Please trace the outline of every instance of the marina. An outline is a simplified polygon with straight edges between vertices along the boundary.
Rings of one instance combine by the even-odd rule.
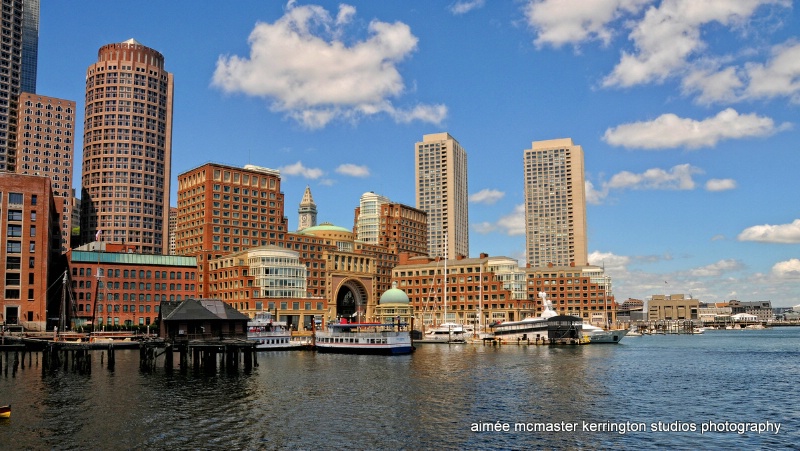
[[[0,375],[0,404],[14,406],[12,418],[0,421],[0,442],[13,443],[20,449],[345,449],[646,449],[793,448],[800,438],[800,411],[793,399],[794,377],[799,371],[800,327],[746,331],[714,331],[699,336],[657,335],[623,342],[615,346],[419,346],[414,353],[390,357],[303,352],[271,352],[260,355],[257,367],[231,372],[219,366],[216,371],[139,371],[137,350],[118,350],[113,370],[106,360],[94,357],[90,374],[62,369],[42,372],[41,354],[13,375]],[[779,433],[698,432],[703,424],[769,423],[781,424]],[[514,425],[555,425],[579,423],[576,431],[514,430]],[[471,427],[488,423],[511,426],[508,432],[473,432]],[[625,433],[583,429],[583,424],[617,427]],[[668,431],[677,423],[697,426],[697,432]],[[618,426],[646,424],[641,431]],[[745,409],[740,388],[748,392]],[[663,430],[651,430],[650,425],[661,423]]]

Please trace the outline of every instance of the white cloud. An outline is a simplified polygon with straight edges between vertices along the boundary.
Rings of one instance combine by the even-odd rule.
[[[652,168],[638,174],[624,171],[614,175],[607,184],[607,187],[611,189],[649,189],[690,190],[695,188],[695,183],[692,176],[703,172],[703,171],[688,164],[683,164],[674,166],[670,170],[666,170],[659,168]]]
[[[525,235],[525,208],[524,204],[520,204],[515,207],[513,211],[507,215],[500,217],[495,223],[487,222],[478,223],[471,226],[479,234],[486,234],[497,231],[509,236],[514,236]]]
[[[759,6],[767,4],[788,4],[783,0],[699,1],[693,0],[663,0],[659,5],[649,8],[642,19],[635,24],[629,36],[635,47],[634,53],[623,52],[620,61],[603,82],[603,86],[617,86],[626,87],[653,82],[660,82],[672,75],[686,69],[690,58],[697,55],[707,47],[702,38],[701,28],[706,24],[717,23],[726,27],[736,26],[743,23],[750,18]]]
[[[218,60],[212,83],[227,93],[237,93],[269,99],[272,110],[281,112],[310,128],[321,128],[334,119],[356,120],[365,115],[385,113],[399,121],[419,120],[438,123],[446,116],[446,107],[439,105],[420,105],[408,110],[394,106],[390,100],[403,94],[405,86],[397,65],[417,49],[418,39],[411,32],[409,26],[401,22],[389,23],[374,20],[368,25],[368,38],[348,45],[340,37],[355,15],[355,8],[342,4],[335,20],[322,6],[298,6],[289,1],[285,15],[273,23],[258,23],[249,36],[250,56],[222,55]]]
[[[796,219],[791,224],[773,225],[759,225],[750,227],[741,232],[738,236],[738,241],[751,241],[771,243],[782,243],[795,244],[800,243],[800,219]]]
[[[687,94],[698,93],[697,102],[703,104],[709,104],[717,102],[730,102],[750,100],[770,99],[778,97],[786,97],[795,103],[800,103],[800,43],[790,41],[772,48],[772,58],[765,63],[748,63],[741,67],[712,67],[691,69],[682,82],[683,92]]]
[[[349,176],[362,178],[370,176],[370,169],[366,166],[361,166],[353,164],[343,164],[338,166],[335,171],[340,174]]]
[[[611,40],[613,33],[608,25],[622,16],[638,12],[645,5],[654,0],[532,0],[525,6],[525,13],[528,23],[538,33],[534,43],[539,48],[547,44],[557,47],[567,44],[575,45],[588,40],[598,40],[607,45]]]
[[[764,137],[789,128],[788,123],[777,127],[771,118],[750,114],[741,114],[729,107],[715,116],[702,120],[681,118],[674,114],[664,114],[652,121],[623,124],[606,130],[603,140],[612,145],[629,148],[652,149],[662,149],[680,147],[692,149],[715,146],[720,140],[754,137]]]
[[[473,10],[478,9],[483,7],[485,3],[485,0],[459,0],[449,8],[452,14],[459,15],[465,14]]]
[[[585,196],[587,204],[595,205],[599,205],[606,198],[608,194],[608,190],[599,190],[595,189],[594,185],[591,181],[585,180]]]
[[[800,259],[793,258],[789,260],[776,263],[772,268],[772,274],[779,278],[788,278],[793,279],[800,278]]]
[[[304,166],[301,161],[297,161],[299,162],[286,166],[280,167],[279,170],[282,175],[299,176],[309,179],[317,179],[321,177],[324,173],[321,169],[315,168],[309,168]]]
[[[697,268],[691,269],[689,272],[692,277],[718,277],[728,272],[737,271],[743,269],[744,265],[740,261],[733,259],[725,259],[712,264]]]
[[[732,179],[711,179],[706,182],[706,190],[714,192],[730,190],[735,189],[737,185],[736,181]]]
[[[588,260],[589,264],[602,267],[608,272],[625,273],[628,271],[627,267],[631,261],[630,257],[617,255],[610,252],[605,252],[593,251],[588,256]]]
[[[674,166],[668,170],[657,168],[652,168],[640,173],[625,171],[620,172],[614,175],[607,181],[602,182],[600,189],[595,188],[593,183],[585,181],[587,203],[595,205],[601,204],[608,196],[612,190],[693,190],[696,186],[694,175],[703,173],[702,169],[686,164]]]
[[[800,43],[793,43],[785,45],[778,46],[773,49],[773,59],[764,65],[752,63],[745,66],[749,83],[744,93],[744,98],[771,98],[781,96],[787,96],[795,103],[800,103]]]
[[[501,191],[494,189],[484,189],[469,196],[469,202],[478,203],[489,204],[493,204],[504,197],[505,193]]]

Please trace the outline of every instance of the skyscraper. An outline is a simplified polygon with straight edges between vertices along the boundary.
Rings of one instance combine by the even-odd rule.
[[[394,202],[385,197],[369,191],[361,196],[360,205],[356,208],[354,218],[354,229],[357,241],[386,247],[390,253],[398,255],[403,251],[413,256],[420,255],[427,255],[427,214],[422,210]]]
[[[2,20],[0,24],[3,40],[3,50],[0,54],[0,121],[0,171],[16,172],[17,161],[16,152],[16,126],[18,98],[22,91],[35,92],[36,86],[36,63],[38,48],[39,0],[2,0]]]
[[[425,134],[422,141],[415,144],[415,178],[416,208],[426,212],[428,221],[428,252],[430,257],[445,256],[451,259],[459,256],[469,256],[467,158],[466,151],[449,133]]]
[[[82,177],[82,213],[81,232],[83,241],[101,240],[136,245],[139,253],[166,254],[169,250],[168,223],[171,170],[171,151],[173,75],[164,69],[164,57],[160,53],[131,39],[124,42],[105,45],[98,50],[98,61],[87,68]]]
[[[72,223],[72,190],[73,174],[75,115],[76,102],[24,92],[19,95],[17,124],[16,128],[17,144],[16,156],[17,160],[16,173],[47,176],[51,179],[52,192],[61,216],[61,251],[65,252],[70,246]]]
[[[524,150],[526,245],[527,263],[533,267],[547,266],[551,264],[557,266],[588,266],[585,189],[584,182],[584,160],[582,146],[574,145],[571,138],[532,142],[532,148]]]

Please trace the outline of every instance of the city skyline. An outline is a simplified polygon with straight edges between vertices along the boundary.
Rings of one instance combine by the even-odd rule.
[[[76,137],[82,141],[85,73],[100,46],[133,38],[165,55],[165,70],[175,75],[172,182],[179,174],[210,161],[241,167],[248,163],[280,170],[290,231],[298,229],[294,209],[309,184],[318,208],[318,220],[350,228],[360,195],[371,190],[405,205],[414,205],[414,158],[410,147],[427,133],[451,133],[469,153],[470,254],[506,255],[525,263],[523,151],[534,141],[569,138],[583,147],[585,158],[589,260],[612,276],[616,299],[685,292],[705,302],[770,300],[778,307],[800,302],[800,218],[781,193],[799,191],[792,169],[797,161],[798,56],[798,15],[794,4],[784,1],[736,2],[699,6],[689,1],[615,1],[570,6],[571,1],[499,2],[348,2],[241,3],[221,15],[214,4],[118,4],[111,18],[95,3],[44,2],[41,9],[37,92],[44,95],[77,101]]]

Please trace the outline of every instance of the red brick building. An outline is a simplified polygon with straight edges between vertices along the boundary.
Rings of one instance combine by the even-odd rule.
[[[96,325],[96,329],[105,326],[145,326],[154,322],[158,316],[158,309],[161,301],[178,301],[196,297],[197,285],[197,265],[194,257],[141,254],[133,253],[135,245],[95,242],[67,252],[67,261],[72,290],[69,316],[75,327]]]
[[[47,290],[61,275],[59,263],[61,244],[60,217],[52,191],[50,178],[42,176],[0,173],[0,234],[3,243],[0,249],[0,323],[23,326],[26,330],[43,331],[47,328],[47,318],[59,315],[57,309],[61,289]]]

